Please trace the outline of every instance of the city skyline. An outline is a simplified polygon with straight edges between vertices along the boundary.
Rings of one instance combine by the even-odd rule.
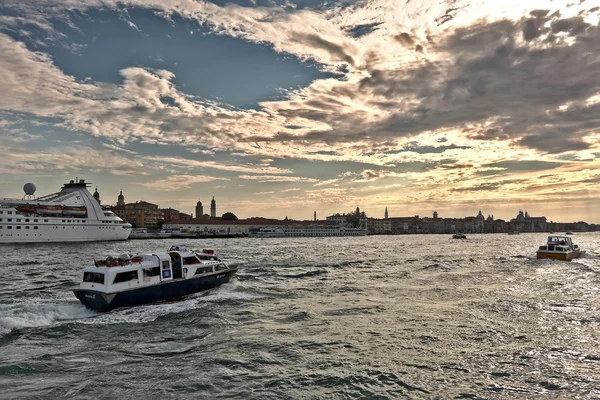
[[[557,1],[415,0],[399,3],[381,0],[350,2],[248,0],[201,2],[182,0],[71,0],[67,4],[54,0],[6,1],[0,7],[0,130],[1,172],[0,197],[22,197],[22,185],[33,181],[39,195],[57,191],[61,185],[78,176],[98,187],[104,203],[114,204],[121,189],[127,201],[143,200],[192,214],[199,199],[206,209],[214,195],[218,203],[218,215],[230,211],[242,218],[257,216],[308,220],[355,209],[357,205],[371,217],[383,218],[386,206],[390,216],[430,216],[436,210],[443,219],[476,216],[478,211],[509,221],[522,209],[551,221],[600,223],[600,9],[589,1]]]

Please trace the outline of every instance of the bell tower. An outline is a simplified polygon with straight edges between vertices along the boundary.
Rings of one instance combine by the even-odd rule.
[[[216,216],[216,202],[213,195],[213,197],[211,201],[211,218],[215,218]]]

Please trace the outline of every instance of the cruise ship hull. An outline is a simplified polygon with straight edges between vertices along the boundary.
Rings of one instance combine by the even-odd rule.
[[[46,226],[40,225],[21,225],[18,231],[14,225],[11,233],[4,233],[0,235],[0,244],[19,243],[38,243],[61,242],[80,242],[103,241],[112,241],[127,240],[132,229],[119,226],[113,227],[86,225],[63,226],[62,222],[60,225],[50,225]],[[37,226],[39,229],[32,229]]]

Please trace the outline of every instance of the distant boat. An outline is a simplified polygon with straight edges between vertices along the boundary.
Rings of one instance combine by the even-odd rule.
[[[364,236],[368,234],[366,229],[353,228],[338,226],[332,226],[312,225],[308,226],[296,225],[289,225],[291,226],[279,227],[273,227],[261,228],[254,232],[251,232],[250,236],[260,238],[289,237],[317,237],[340,236]]]
[[[510,231],[509,230],[508,235],[517,235],[521,233],[518,231]]]
[[[574,234],[570,231],[568,231],[567,230],[566,235],[572,235]]]
[[[582,252],[577,245],[573,244],[571,238],[566,236],[548,236],[546,245],[540,246],[536,253],[537,259],[551,259],[567,261],[580,257]]]
[[[455,239],[467,239],[466,235],[462,233],[456,233],[454,234],[453,234],[452,238]]]

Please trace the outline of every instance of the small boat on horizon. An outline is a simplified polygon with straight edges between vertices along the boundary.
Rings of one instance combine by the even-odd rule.
[[[96,311],[105,312],[118,308],[135,306],[177,299],[202,291],[214,288],[229,282],[238,270],[237,266],[228,266],[216,256],[213,250],[191,251],[181,246],[172,246],[168,251],[133,255],[124,254],[116,258],[108,256],[105,260],[95,261],[94,265],[83,268],[80,285],[73,291],[75,295],[86,308]]]
[[[454,234],[453,234],[452,238],[455,239],[467,239],[466,235],[462,233],[456,233]]]
[[[546,245],[540,246],[536,253],[537,259],[550,259],[567,261],[571,261],[572,259],[580,257],[583,252],[577,245],[573,243],[570,237],[564,236],[548,236]]]
[[[569,231],[565,231],[567,232],[564,234],[569,235],[573,235],[573,232]]]

